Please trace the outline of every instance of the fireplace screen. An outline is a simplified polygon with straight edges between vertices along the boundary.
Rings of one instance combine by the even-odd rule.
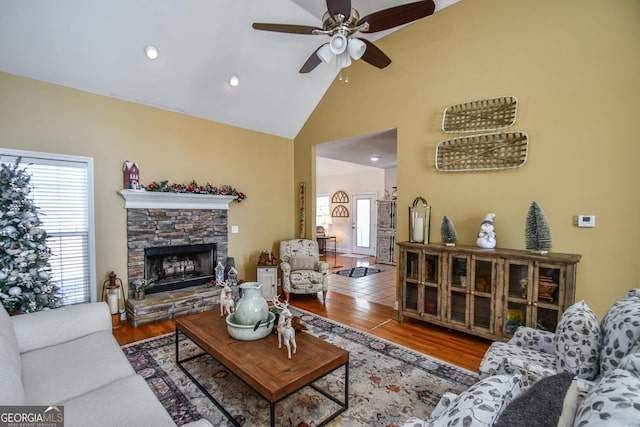
[[[214,270],[216,263],[216,243],[210,244],[187,245],[149,248],[145,249],[145,279],[153,282],[154,286],[146,292],[153,293],[179,289],[205,284],[214,278]]]

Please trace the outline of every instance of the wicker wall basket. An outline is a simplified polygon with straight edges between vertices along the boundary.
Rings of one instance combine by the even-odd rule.
[[[502,129],[512,126],[516,120],[518,101],[516,97],[512,96],[502,96],[493,98],[470,101],[464,103],[452,105],[445,109],[443,117],[442,130],[448,133],[459,133],[483,131],[490,131]]]
[[[527,159],[529,136],[523,132],[499,132],[501,133],[486,134],[460,137],[442,141],[437,145],[436,152],[435,166],[438,171],[449,172],[483,171],[519,168],[525,164]]]

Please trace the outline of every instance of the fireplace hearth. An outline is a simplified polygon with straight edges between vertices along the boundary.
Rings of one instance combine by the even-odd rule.
[[[205,284],[214,278],[214,270],[216,263],[216,243],[211,244],[182,245],[145,248],[144,253],[144,261],[145,279],[155,284],[146,292],[150,294],[175,290]]]

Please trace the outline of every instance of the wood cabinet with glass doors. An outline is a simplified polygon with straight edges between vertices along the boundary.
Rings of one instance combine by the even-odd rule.
[[[576,270],[581,255],[552,253],[543,255],[521,250],[497,249],[483,249],[470,246],[447,246],[440,244],[423,244],[400,242],[398,266],[399,321],[403,321],[405,316],[494,340],[508,340],[520,324],[553,332],[563,311],[574,302]],[[530,282],[538,285],[529,286]]]
[[[404,313],[411,317],[428,319],[436,321],[442,319],[441,300],[440,291],[442,287],[441,281],[442,271],[441,253],[422,248],[408,249],[402,251],[401,257],[403,282],[400,315],[400,322]]]

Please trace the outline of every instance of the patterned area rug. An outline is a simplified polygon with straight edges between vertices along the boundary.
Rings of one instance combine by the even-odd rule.
[[[408,349],[304,311],[292,307],[292,314],[300,316],[309,333],[350,352],[349,385],[349,408],[328,425],[333,426],[398,426],[411,416],[426,416],[432,411],[442,394],[447,391],[458,393],[479,380],[475,373],[445,363]],[[125,353],[136,371],[143,376],[178,425],[205,417],[215,426],[231,426],[230,422],[223,415],[182,372],[175,364],[175,334],[170,334],[122,347]],[[269,404],[210,356],[203,356],[191,362],[189,369],[243,426],[263,426],[269,423]],[[336,409],[335,404],[309,387],[276,404],[276,425],[302,427],[315,425]],[[337,397],[343,395],[344,368],[314,383]],[[200,349],[188,340],[181,338],[181,357],[199,353]],[[131,403],[136,404],[134,395]]]
[[[354,278],[358,278],[373,274],[378,273],[382,271],[381,269],[364,267],[355,267],[350,269],[340,270],[334,273],[342,276]]]

